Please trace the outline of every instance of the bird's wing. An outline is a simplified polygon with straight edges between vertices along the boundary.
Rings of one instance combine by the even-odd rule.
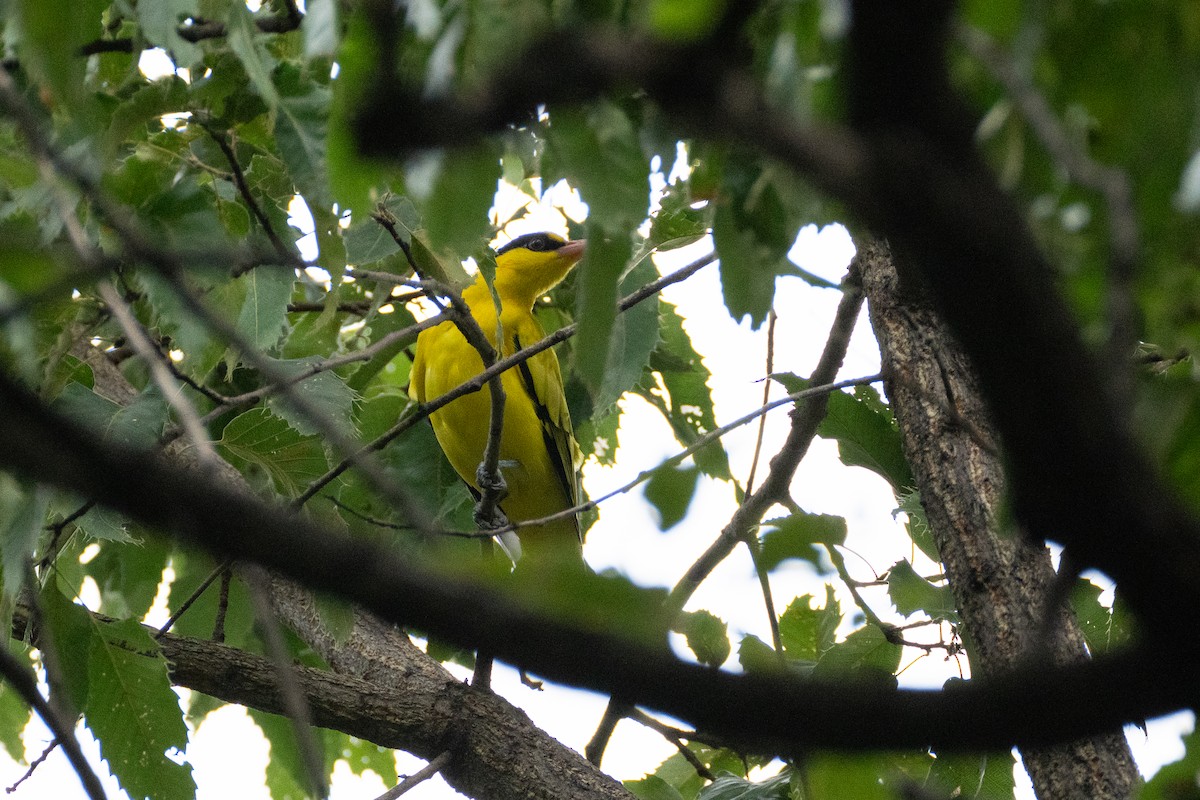
[[[532,401],[541,425],[544,443],[565,496],[572,506],[579,503],[578,472],[582,459],[573,431],[564,391],[563,381],[557,358],[552,350],[546,350],[521,363],[518,368],[522,384]],[[533,328],[515,333],[513,340],[514,348],[518,350],[525,346],[525,336],[530,344],[541,338],[541,329]]]

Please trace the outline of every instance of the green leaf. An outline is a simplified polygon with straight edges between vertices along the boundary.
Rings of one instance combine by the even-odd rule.
[[[194,798],[196,789],[190,765],[177,763],[167,756],[176,751],[181,753],[187,746],[187,729],[169,679],[166,660],[162,657],[157,644],[145,629],[133,619],[120,622],[97,624],[98,635],[93,641],[89,660],[90,686],[85,714],[88,726],[100,742],[101,754],[125,791],[133,798],[153,798],[159,800]]]
[[[1099,600],[1103,589],[1088,580],[1079,580],[1072,589],[1070,597],[1071,606],[1077,618],[1089,650],[1092,654],[1101,654],[1128,644],[1132,636],[1133,622],[1123,604],[1115,602],[1112,608],[1104,606]]]
[[[827,585],[825,603],[821,609],[812,607],[813,596],[807,594],[795,599],[782,614],[779,621],[781,638],[788,660],[815,663],[835,645],[836,631],[842,620],[841,608],[831,586]]]
[[[930,788],[949,797],[974,798],[978,800],[1008,800],[1014,796],[1014,769],[1015,761],[1011,751],[981,755],[938,754],[930,766],[927,784]]]
[[[685,635],[689,647],[700,663],[706,666],[719,667],[727,660],[731,652],[731,647],[726,623],[710,612],[703,610],[692,612],[685,612],[675,625],[675,630]]]
[[[133,545],[121,546],[102,544],[99,553],[84,566],[85,572],[94,579],[100,591],[101,601],[99,612],[111,617],[142,619],[154,603],[167,563],[170,549],[162,537],[143,535]]]
[[[656,469],[645,485],[644,496],[658,512],[660,530],[665,531],[675,526],[684,518],[694,496],[699,476],[699,470],[694,467],[677,467],[670,464]]]
[[[778,672],[781,668],[781,661],[779,656],[773,648],[754,635],[746,634],[740,641],[738,647],[738,658],[740,666],[747,672],[756,673]]]
[[[254,270],[238,280],[244,282],[246,294],[237,325],[238,331],[259,350],[268,350],[274,347],[282,336],[287,325],[286,311],[295,280],[290,271],[264,267]]]
[[[138,3],[133,6],[143,33],[149,42],[163,48],[174,55],[180,65],[189,66],[199,58],[202,51],[197,45],[182,38],[178,33],[178,29],[182,22],[196,13],[194,0],[160,0],[156,2],[146,2]]]
[[[577,270],[576,297],[576,314],[579,326],[574,349],[576,370],[585,383],[595,394],[599,394],[606,381],[606,372],[613,349],[612,335],[617,315],[617,288],[619,279],[625,268],[632,253],[632,246],[627,235],[611,236],[588,220],[588,248],[583,262]]]
[[[763,526],[769,526],[761,536],[762,548],[760,563],[765,570],[771,570],[787,559],[794,558],[805,560],[820,568],[823,549],[814,546],[818,544],[833,545],[844,544],[847,531],[845,518],[836,516],[811,514],[801,512],[782,518],[767,520]]]
[[[73,6],[70,14],[63,14],[51,4],[30,0],[18,0],[9,13],[14,14],[19,22],[20,38],[20,58],[22,69],[27,71],[49,90],[59,108],[77,114],[82,110],[80,105],[91,99],[85,89],[86,60],[77,56],[77,51],[85,44],[99,38],[102,32],[101,15],[107,4],[104,0],[82,0]]]
[[[1183,737],[1185,755],[1179,760],[1164,766],[1143,786],[1138,800],[1190,800],[1196,796],[1196,777],[1200,772],[1200,726],[1196,726],[1192,732]]]
[[[296,742],[294,727],[287,718],[250,708],[249,715],[262,731],[271,746],[266,771],[266,783],[273,800],[286,800],[290,798],[308,797],[312,794],[308,789],[308,780],[302,756]]]
[[[642,779],[625,781],[624,787],[641,800],[685,800],[685,796],[661,778],[655,775],[649,775]]]
[[[814,676],[844,680],[848,677],[863,679],[878,679],[895,686],[894,673],[898,670],[903,647],[888,641],[883,633],[877,626],[869,625],[852,632],[845,640],[834,645],[821,656],[814,671]]]
[[[247,477],[253,485],[261,485],[267,477],[281,495],[296,497],[313,481],[325,473],[329,467],[321,441],[318,437],[301,435],[285,421],[264,409],[254,409],[237,416],[225,427],[218,445],[225,457]]]
[[[589,208],[589,231],[598,228],[611,232],[634,230],[647,214],[649,164],[640,147],[633,124],[621,107],[609,102],[600,102],[583,111],[563,109],[556,112],[547,135],[547,164],[543,176],[550,184],[562,178],[579,191]]]
[[[169,589],[168,608],[173,612],[180,610],[184,602],[190,600],[190,605],[170,630],[180,635],[207,640],[213,638],[217,617],[223,616],[224,642],[230,646],[241,647],[251,640],[253,621],[252,605],[246,587],[238,580],[230,580],[228,597],[223,601],[221,595],[222,581],[219,574],[203,593],[196,595],[200,583],[211,577],[217,565],[205,555],[175,550],[171,555],[171,566],[176,576]]]
[[[26,576],[31,573],[31,560],[41,536],[46,516],[48,494],[46,490],[36,485],[22,485],[5,474],[0,481],[0,559],[2,563],[0,582],[5,600],[14,598],[24,585]]]
[[[959,618],[955,601],[949,586],[936,586],[917,574],[907,560],[902,560],[893,565],[888,574],[888,592],[898,613],[906,617],[918,612],[923,612],[933,619],[957,622]]]
[[[98,541],[106,541],[127,543],[135,541],[128,532],[129,520],[119,513],[107,507],[97,505],[75,521],[74,525],[87,536]]]
[[[83,606],[74,603],[62,593],[57,581],[49,581],[39,593],[40,606],[45,623],[49,625],[66,696],[55,695],[53,699],[72,715],[76,714],[88,704],[92,676],[90,666],[90,654],[96,635],[96,621]]]
[[[698,800],[791,800],[790,781],[790,772],[785,772],[759,782],[754,782],[728,773],[720,775],[698,795]],[[849,798],[855,795],[844,795]]]
[[[889,410],[871,386],[857,386],[852,393],[837,391],[829,393],[827,414],[818,429],[818,435],[838,442],[841,460],[848,466],[859,466],[871,470],[889,482],[898,495],[912,488],[915,484],[910,467],[903,453],[899,432]],[[772,376],[793,393],[809,387],[808,381],[792,375],[777,374]]]
[[[657,382],[647,381],[636,387],[636,391],[659,410],[669,422],[678,441],[686,446],[691,446],[703,435],[717,428],[711,393],[708,384],[711,374],[694,348],[682,325],[682,319],[673,305],[659,300],[660,340],[650,359],[650,367],[661,379],[661,387]],[[731,480],[727,454],[718,438],[692,455],[693,461],[707,475],[722,480]]]
[[[616,401],[639,382],[658,343],[659,327],[659,314],[656,302],[649,299],[617,315],[613,322],[609,335],[608,358],[601,384],[593,399],[595,410],[604,411],[615,405]],[[649,258],[644,258],[621,279],[617,295],[626,296],[642,286],[655,280],[658,276]],[[576,350],[576,359],[580,347],[586,346],[581,341]]]
[[[803,764],[803,779],[806,789],[805,800],[840,800],[847,797],[856,800],[893,800],[896,795],[879,777],[891,771],[884,756],[863,756],[816,753]]]
[[[262,44],[251,14],[244,4],[235,3],[228,5],[227,30],[227,41],[231,49],[240,60],[251,85],[270,108],[274,108],[279,105],[280,96],[271,76],[275,66],[275,61]]]
[[[31,709],[11,686],[6,682],[0,685],[0,744],[11,759],[18,763],[25,763],[25,749],[22,735],[31,718]]]
[[[284,97],[279,101],[275,127],[275,134],[279,154],[290,170],[290,174],[301,194],[319,208],[328,208],[332,203],[328,177],[326,173],[325,149],[328,132],[328,114],[330,91],[327,87],[312,84],[306,94]]]
[[[326,424],[340,429],[347,434],[356,396],[341,377],[331,370],[324,370],[291,385],[290,391],[303,400]],[[270,397],[267,404],[270,410],[284,420],[303,436],[319,435],[322,431],[307,414],[300,413],[288,399],[285,393],[279,392]],[[311,358],[273,361],[274,366],[285,375],[295,377],[304,374],[321,359]]]
[[[495,197],[500,170],[499,154],[491,144],[483,143],[469,148],[452,150],[442,159],[440,171],[432,192],[425,204],[424,217],[431,247],[437,252],[449,252],[459,258],[476,252],[493,233],[488,213]]]
[[[324,730],[325,751],[329,760],[339,757],[347,762],[352,773],[360,776],[369,771],[379,776],[385,785],[390,786],[397,784],[397,775],[394,751],[365,740],[332,731]]]
[[[940,562],[941,558],[924,510],[918,489],[913,490],[898,494],[899,506],[892,516],[899,512],[905,513],[907,519],[906,528],[911,539],[921,552],[934,562]]]

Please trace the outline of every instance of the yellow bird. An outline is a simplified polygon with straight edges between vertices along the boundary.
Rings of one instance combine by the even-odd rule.
[[[581,455],[572,431],[558,358],[550,348],[502,374],[505,403],[499,458],[508,493],[498,505],[510,521],[517,522],[545,517],[578,504]],[[536,301],[564,278],[583,255],[585,240],[569,241],[551,232],[522,235],[497,250],[494,286],[501,305],[500,318],[501,342],[496,342],[498,313],[482,274],[463,291],[463,298],[486,337],[502,358],[544,338],[545,332],[531,312]],[[422,403],[446,393],[482,372],[482,358],[449,320],[420,333],[410,379],[410,396]],[[486,384],[481,391],[460,397],[430,416],[437,440],[457,473],[478,497],[477,471],[482,461],[489,430],[491,394]],[[581,558],[582,537],[577,517],[571,516],[548,524],[520,529],[519,541],[510,534],[500,541],[515,561],[523,553],[534,558]]]

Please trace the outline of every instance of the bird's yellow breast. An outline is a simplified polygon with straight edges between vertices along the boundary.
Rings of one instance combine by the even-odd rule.
[[[558,360],[551,349],[531,357],[524,365],[504,372],[501,377],[506,400],[500,447],[501,470],[509,491],[499,504],[506,517],[516,522],[540,518],[568,509],[577,503],[578,449],[572,437]],[[453,322],[445,322],[419,335],[410,391],[419,402],[430,401],[481,374],[484,362]],[[476,472],[482,460],[489,430],[491,395],[486,383],[481,390],[458,398],[429,416],[436,436],[454,470],[477,492]],[[503,303],[501,339],[496,341],[496,315],[491,296],[481,280],[463,294],[478,324],[502,358],[543,338],[544,332],[528,309]],[[578,553],[580,542],[578,522],[573,516],[552,523],[520,530],[521,546],[528,552],[569,547]]]

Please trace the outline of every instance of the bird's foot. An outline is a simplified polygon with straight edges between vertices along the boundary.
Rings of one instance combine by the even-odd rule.
[[[480,464],[476,472],[476,485],[481,493],[491,493],[495,498],[497,502],[504,499],[508,493],[508,486],[503,476],[503,469],[517,466],[516,462],[502,459],[497,465],[497,470],[493,472],[487,468],[486,464]]]

